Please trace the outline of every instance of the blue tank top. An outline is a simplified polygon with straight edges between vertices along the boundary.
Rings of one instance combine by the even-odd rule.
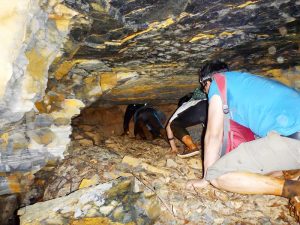
[[[300,93],[296,90],[281,83],[273,80],[247,73],[237,72],[225,72],[227,87],[227,100],[231,115],[231,119],[238,123],[251,129],[258,136],[263,137],[267,135],[270,131],[274,131],[282,135],[287,136],[292,134],[300,130]],[[211,84],[208,95],[209,101],[213,95],[220,95],[215,80]]]

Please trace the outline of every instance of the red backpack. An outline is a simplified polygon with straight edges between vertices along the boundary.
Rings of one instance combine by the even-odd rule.
[[[226,78],[224,74],[218,73],[214,75],[214,78],[218,87],[223,104],[223,112],[225,117],[224,120],[224,130],[223,143],[221,152],[221,156],[225,155],[226,154],[236,148],[242,143],[247,142],[254,140],[255,140],[254,134],[249,128],[245,127],[234,121],[230,118],[229,108],[227,104],[227,95]]]

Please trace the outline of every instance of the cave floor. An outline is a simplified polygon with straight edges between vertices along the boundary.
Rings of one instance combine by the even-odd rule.
[[[169,153],[169,146],[163,139],[158,139],[151,141],[138,140],[127,136],[111,136],[109,139],[105,140],[101,146],[93,146],[88,143],[84,146],[73,140],[69,155],[55,170],[54,175],[50,180],[44,194],[44,200],[60,197],[78,189],[83,179],[91,179],[98,183],[102,183],[118,178],[116,177],[125,176],[133,177],[141,190],[153,192],[156,194],[161,206],[161,213],[159,218],[155,224],[161,224],[165,225],[172,224],[297,224],[293,217],[289,216],[288,204],[288,200],[280,197],[255,195],[250,196],[230,193],[219,190],[211,186],[201,190],[185,191],[185,185],[187,180],[201,177],[201,157],[199,156],[183,159]]]

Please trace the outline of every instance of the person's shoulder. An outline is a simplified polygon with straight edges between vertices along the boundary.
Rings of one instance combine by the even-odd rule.
[[[210,86],[208,94],[208,99],[210,100],[213,95],[219,95],[219,92],[216,81],[214,80],[213,80]]]
[[[225,72],[225,75],[228,80],[230,80],[230,82],[236,81],[237,82],[244,81],[242,80],[247,80],[251,79],[252,80],[260,77],[259,75],[250,73],[245,71],[227,71],[229,72]]]
[[[259,76],[259,75],[251,73],[247,71],[227,71],[223,73],[227,76]]]

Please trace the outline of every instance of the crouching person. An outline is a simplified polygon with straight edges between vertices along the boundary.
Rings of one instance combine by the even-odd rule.
[[[293,89],[273,80],[247,73],[228,71],[227,65],[219,61],[215,61],[206,65],[200,70],[199,77],[204,90],[208,95],[209,102],[207,130],[205,136],[203,179],[189,181],[186,188],[201,188],[210,183],[219,189],[242,194],[262,194],[282,196],[290,199],[291,208],[298,221],[300,213],[300,180],[286,180],[269,176],[267,175],[276,171],[300,169],[300,93]],[[241,144],[228,154],[224,155],[224,145],[231,141],[232,136],[230,125],[230,120],[248,128],[261,138]],[[225,87],[223,91],[220,86]]]
[[[126,108],[125,115],[124,113],[123,126],[123,134],[121,135],[129,135],[129,124],[136,111],[141,108],[147,105],[147,103],[143,104],[129,104]]]
[[[127,106],[124,118],[124,122],[123,126],[124,130],[124,134],[129,134],[129,123],[132,117],[134,122],[134,133],[135,137],[140,137],[141,139],[152,140],[156,138],[161,137],[166,140],[166,132],[163,125],[166,121],[166,117],[164,113],[157,109],[147,104],[131,104]]]
[[[185,96],[180,99],[178,105],[179,106],[170,119],[166,128],[167,133],[169,142],[171,147],[171,152],[178,153],[178,150],[175,143],[174,138],[175,137],[181,141],[186,147],[182,153],[178,154],[179,157],[184,158],[190,157],[196,155],[200,153],[199,148],[194,142],[192,138],[186,128],[189,127],[200,124],[206,124],[207,116],[207,96],[200,88],[196,88],[193,93]]]

